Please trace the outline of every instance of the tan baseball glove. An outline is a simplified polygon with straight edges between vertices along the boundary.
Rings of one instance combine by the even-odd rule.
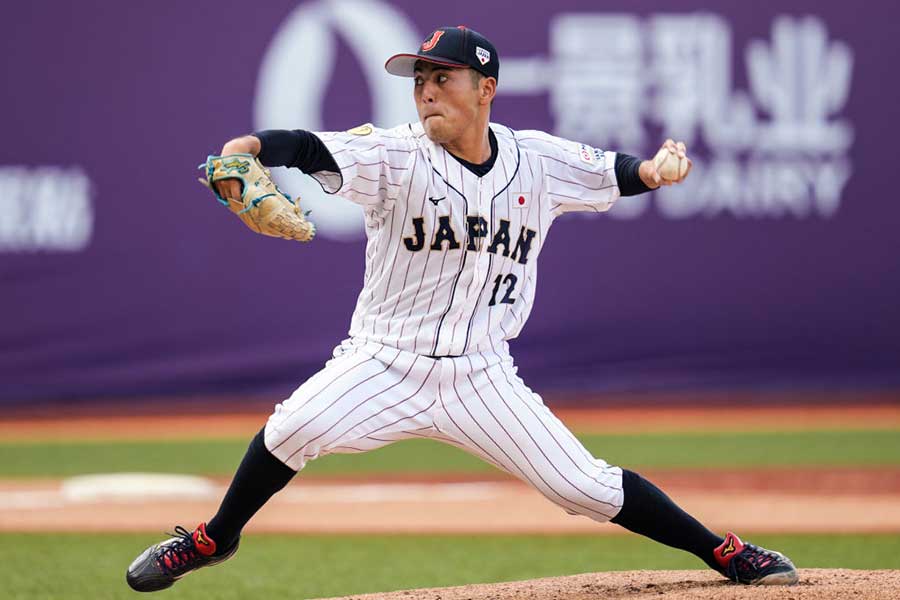
[[[199,169],[205,169],[206,177],[198,180],[212,191],[220,203],[226,206],[240,218],[242,222],[254,232],[270,236],[304,242],[312,240],[315,235],[315,225],[306,219],[306,215],[299,206],[299,198],[295,201],[278,189],[271,179],[269,171],[252,154],[234,154],[223,156],[209,156],[204,166],[200,165]],[[216,189],[215,182],[233,178],[241,182],[241,200],[222,197]]]

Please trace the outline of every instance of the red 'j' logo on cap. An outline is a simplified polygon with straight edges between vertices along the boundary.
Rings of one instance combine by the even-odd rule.
[[[441,37],[445,31],[439,30],[434,32],[432,36],[429,40],[422,44],[421,50],[425,52],[432,50],[436,45]]]

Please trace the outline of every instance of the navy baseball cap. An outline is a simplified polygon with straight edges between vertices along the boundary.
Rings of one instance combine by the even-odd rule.
[[[397,54],[388,59],[385,64],[385,69],[395,76],[413,77],[415,63],[419,60],[454,68],[471,68],[489,77],[499,79],[499,57],[493,44],[479,33],[464,26],[442,27],[434,31],[421,45],[417,54]]]

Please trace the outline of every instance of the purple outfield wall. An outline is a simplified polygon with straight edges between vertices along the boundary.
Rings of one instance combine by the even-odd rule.
[[[536,306],[513,350],[524,378],[538,391],[745,388],[883,388],[900,386],[900,206],[896,190],[900,3],[787,0],[776,7],[744,2],[669,2],[642,0],[621,4],[567,0],[551,3],[463,1],[440,8],[413,1],[268,1],[250,10],[238,1],[60,3],[37,0],[4,5],[0,72],[0,404],[129,395],[286,393],[319,368],[346,333],[363,272],[362,216],[347,200],[322,196],[301,173],[277,172],[280,184],[305,196],[321,231],[316,243],[303,245],[253,235],[196,183],[196,166],[230,137],[264,127],[344,130],[366,121],[387,127],[415,118],[409,81],[384,75],[381,64],[394,51],[411,50],[437,25],[464,23],[493,39],[501,55],[501,79],[492,119],[515,128],[541,129],[600,147],[651,156],[666,135],[685,139],[695,158],[694,172],[680,188],[620,201],[608,215],[561,217],[542,253]]]

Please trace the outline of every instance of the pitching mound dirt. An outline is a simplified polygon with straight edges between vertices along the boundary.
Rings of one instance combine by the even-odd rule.
[[[733,585],[710,571],[636,571],[586,574],[573,576],[504,583],[403,591],[348,597],[344,600],[602,600],[662,598],[669,600],[702,600],[726,598],[730,600],[823,600],[852,598],[856,600],[886,600],[900,598],[900,571],[870,571],[819,569],[801,569],[799,585],[784,587],[753,587]]]

